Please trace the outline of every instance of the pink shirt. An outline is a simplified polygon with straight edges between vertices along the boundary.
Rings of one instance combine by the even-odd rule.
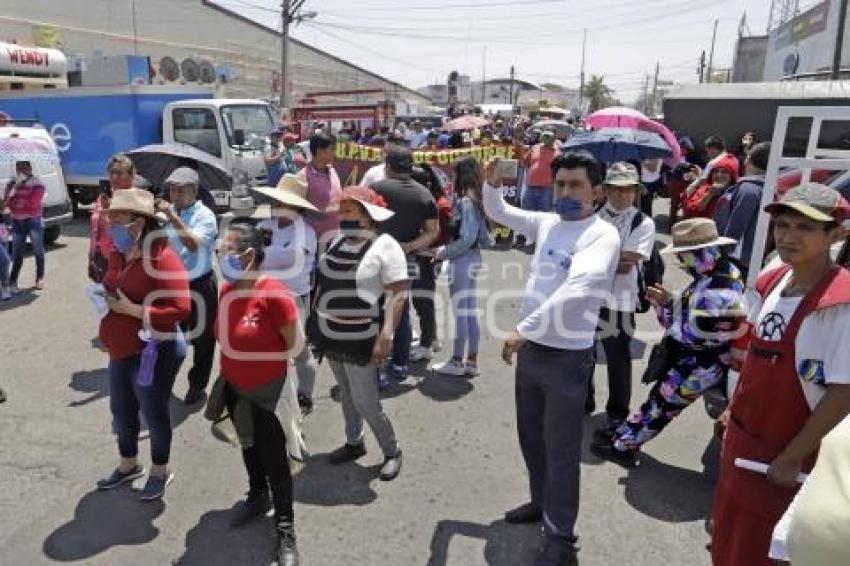
[[[38,218],[42,216],[42,203],[46,189],[37,177],[32,177],[22,184],[17,184],[10,194],[6,202],[9,209],[14,220],[24,220],[32,218]]]
[[[307,200],[321,211],[325,211],[329,204],[340,197],[342,190],[340,180],[333,166],[329,166],[325,172],[319,171],[311,161],[305,169],[308,187],[307,194]],[[317,237],[321,242],[323,234],[338,231],[340,218],[337,212],[326,213],[315,219],[309,219],[308,223],[314,228]]]
[[[97,250],[101,252],[106,257],[114,249],[108,228],[108,223],[105,211],[103,207],[103,197],[101,196],[96,200],[93,213],[90,218],[91,233],[90,242],[90,254],[92,254]]]

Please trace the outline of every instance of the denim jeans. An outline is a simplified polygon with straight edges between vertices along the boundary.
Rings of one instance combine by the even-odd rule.
[[[139,410],[144,414],[150,437],[152,464],[157,465],[166,465],[169,460],[172,435],[169,407],[169,403],[175,378],[186,355],[186,343],[181,333],[175,339],[164,341],[159,344],[153,382],[150,386],[144,387],[137,385],[136,380],[142,353],[120,360],[110,360],[109,366],[110,394],[110,408],[116,425],[120,457],[133,458],[137,456],[140,427]]]
[[[521,200],[521,206],[523,210],[549,212],[553,210],[553,187],[549,187],[533,186],[529,185],[523,192]]]
[[[476,290],[478,272],[482,264],[481,250],[473,249],[449,261],[449,284],[450,292],[456,324],[453,345],[453,357],[462,359],[466,351],[468,357],[477,357],[480,341],[480,327],[478,317],[478,306]]]
[[[44,230],[42,217],[37,217],[21,220],[13,220],[12,229],[13,239],[12,268],[9,280],[11,284],[17,284],[19,274],[23,263],[23,259],[27,237],[30,238],[36,262],[36,280],[43,279],[45,271],[45,257],[43,236]]]
[[[7,245],[5,242],[0,241],[0,286],[5,287],[9,282],[9,274],[11,263],[11,259],[8,252]]]

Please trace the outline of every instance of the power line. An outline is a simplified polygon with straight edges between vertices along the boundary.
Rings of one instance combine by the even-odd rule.
[[[509,1],[506,0],[502,1],[473,4],[468,4],[456,3],[452,4],[430,5],[403,6],[404,10],[428,11],[433,10],[460,9],[475,9],[501,7],[505,7],[528,6],[546,4],[565,4],[568,0],[517,0]],[[397,5],[396,6],[365,8],[359,8],[353,11],[358,13],[367,12],[397,12],[402,8]]]

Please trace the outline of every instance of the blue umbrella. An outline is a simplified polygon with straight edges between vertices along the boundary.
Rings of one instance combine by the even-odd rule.
[[[585,150],[592,154],[598,161],[608,163],[620,161],[640,161],[670,157],[674,153],[663,138],[655,133],[623,128],[604,128],[597,130],[576,134],[561,146],[564,151],[572,151]]]

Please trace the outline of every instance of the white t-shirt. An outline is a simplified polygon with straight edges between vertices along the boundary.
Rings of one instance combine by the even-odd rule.
[[[381,163],[370,168],[365,174],[359,185],[362,186],[370,188],[387,178],[386,173],[386,167],[385,163]]]
[[[635,216],[640,213],[634,206],[622,212],[616,213],[606,205],[599,212],[599,217],[611,224],[617,229],[621,242],[620,253],[628,252],[639,253],[645,261],[650,258],[654,244],[656,231],[654,221],[647,215],[643,215],[643,221],[633,230],[631,229]],[[617,274],[614,279],[612,294],[607,304],[608,308],[613,311],[626,312],[635,312],[637,308],[639,287],[638,282],[638,270],[640,266],[635,266],[628,274]]]
[[[310,226],[299,215],[290,225],[283,228],[279,227],[277,218],[260,221],[257,226],[261,230],[270,230],[272,234],[272,242],[270,246],[265,247],[265,258],[263,264],[263,270],[283,283],[296,295],[300,296],[307,295],[311,289],[311,275],[314,268],[317,249],[317,239],[314,229]]]
[[[399,243],[392,236],[385,234],[380,234],[375,240],[367,251],[359,265],[356,272],[357,291],[358,297],[370,304],[375,304],[384,293],[384,286],[408,279],[408,266],[407,259]],[[354,252],[360,249],[359,245],[353,246],[346,244],[341,247],[341,251]],[[330,245],[336,245],[336,241]]]
[[[521,320],[517,327],[519,334],[528,340],[550,347],[568,350],[580,350],[592,347],[600,309],[609,297],[619,256],[620,240],[616,229],[596,215],[577,221],[564,221],[555,213],[525,211],[505,203],[501,191],[484,184],[484,206],[486,214],[496,222],[535,240],[537,244],[531,265],[531,273],[523,296],[520,315]]]
[[[850,384],[850,350],[846,342],[846,333],[850,325],[850,305],[840,305],[834,307],[813,312],[803,320],[795,341],[795,365],[807,401],[811,409],[815,408],[826,392],[826,385],[831,383]],[[790,271],[763,302],[757,294],[748,294],[749,306],[749,321],[753,326],[755,334],[765,340],[776,341],[781,339],[803,297],[780,297],[791,276]]]

